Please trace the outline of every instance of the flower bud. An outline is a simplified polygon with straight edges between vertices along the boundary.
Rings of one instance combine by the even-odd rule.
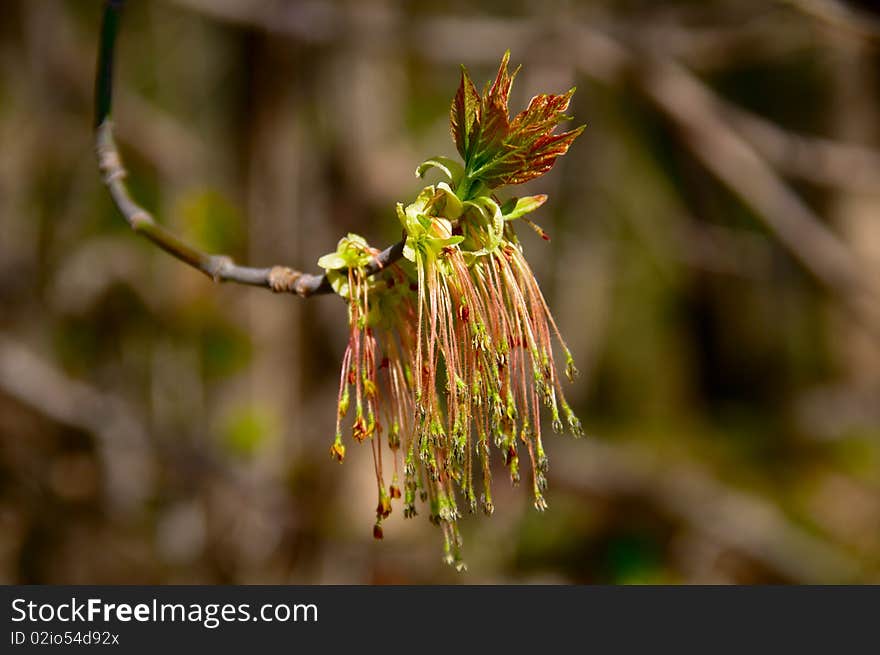
[[[340,436],[337,436],[336,440],[330,448],[330,456],[334,459],[340,463],[342,463],[344,459],[345,455],[345,446],[341,442]]]
[[[388,497],[383,488],[380,492],[380,496],[376,511],[377,518],[387,518],[391,513],[392,509],[389,497]]]

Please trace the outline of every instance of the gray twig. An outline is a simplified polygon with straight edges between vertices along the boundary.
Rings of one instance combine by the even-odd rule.
[[[113,70],[115,46],[124,0],[106,0],[97,65],[95,103],[95,146],[100,172],[115,204],[131,228],[171,255],[207,275],[217,282],[225,281],[266,288],[279,293],[291,293],[302,297],[330,293],[332,289],[325,275],[305,273],[290,267],[280,265],[264,268],[257,268],[238,265],[227,255],[206,253],[187,243],[157,223],[151,214],[133,199],[125,182],[126,171],[114,139],[111,117],[113,82]],[[403,244],[402,240],[380,252],[367,268],[367,274],[372,275],[402,256]]]

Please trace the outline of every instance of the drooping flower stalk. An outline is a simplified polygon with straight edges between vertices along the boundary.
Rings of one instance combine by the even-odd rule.
[[[503,204],[494,192],[497,187],[522,183],[546,173],[584,128],[554,134],[574,93],[535,96],[525,110],[510,120],[507,103],[514,75],[509,73],[506,53],[494,81],[480,96],[464,69],[451,111],[451,132],[464,165],[443,157],[430,158],[415,171],[419,177],[436,168],[446,179],[423,189],[413,203],[396,207],[406,238],[404,260],[369,278],[366,267],[377,251],[355,234],[340,240],[337,251],[320,259],[335,290],[348,301],[350,335],[341,370],[336,437],[330,454],[341,462],[345,453],[341,427],[354,393],[353,439],[371,441],[379,496],[374,536],[382,538],[381,522],[392,512],[391,500],[400,498],[399,471],[403,467],[404,516],[416,515],[416,497],[428,502],[430,521],[443,527],[446,560],[460,568],[459,499],[471,511],[479,505],[487,515],[493,513],[491,445],[499,449],[513,484],[521,482],[520,446],[524,447],[529,466],[535,507],[544,510],[548,465],[541,434],[541,407],[548,409],[554,431],[563,431],[563,419],[574,436],[581,435],[581,426],[566,400],[554,359],[553,338],[564,353],[569,380],[576,374],[573,359],[558,329],[514,231],[514,221],[521,219],[546,239],[547,235],[525,216],[545,203],[546,195],[512,198]],[[392,484],[385,487],[382,455],[384,433],[393,461]]]

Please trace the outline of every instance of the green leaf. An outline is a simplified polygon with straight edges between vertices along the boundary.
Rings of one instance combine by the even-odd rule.
[[[463,241],[465,237],[458,235],[445,238],[429,238],[427,241],[430,246],[437,252],[438,252],[444,248],[457,245]]]
[[[337,270],[328,270],[327,277],[329,283],[336,294],[343,297],[347,297],[349,288],[348,283],[348,276]]]
[[[347,267],[346,261],[342,256],[335,252],[329,253],[320,257],[317,263],[318,266],[328,271],[342,269]]]
[[[547,195],[543,194],[532,196],[528,196],[517,199],[513,199],[502,207],[503,220],[507,221],[514,220],[534,211],[544,204],[547,199]]]
[[[414,202],[404,208],[400,202],[397,206],[397,215],[408,237],[418,237],[426,234],[431,225],[432,219],[428,212],[433,210],[433,205],[443,194],[438,192],[432,184],[422,189]]]
[[[430,168],[435,168],[441,171],[453,184],[457,184],[464,174],[464,169],[461,164],[449,158],[441,156],[437,156],[429,159],[421,163],[415,171],[417,177],[422,178]]]
[[[396,205],[396,213],[402,228],[405,230],[407,226],[408,217],[403,204],[399,201]]]
[[[464,205],[478,209],[483,216],[489,221],[496,221],[502,217],[502,212],[500,206],[491,197],[483,195],[485,196],[479,196],[472,201],[465,201]]]
[[[471,201],[467,201],[463,204],[467,207],[473,208],[480,212],[486,221],[490,237],[488,242],[484,245],[484,249],[488,252],[492,252],[499,246],[503,239],[504,221],[501,209],[493,199],[488,196],[480,196]]]
[[[365,238],[355,233],[348,233],[340,242],[340,246],[344,245],[348,247],[352,246],[361,249],[365,249],[369,247],[369,245]]]
[[[445,217],[451,220],[454,220],[460,217],[463,211],[463,206],[461,201],[448,184],[444,182],[440,182],[437,186],[438,191],[441,191],[445,196],[445,206],[444,213]]]

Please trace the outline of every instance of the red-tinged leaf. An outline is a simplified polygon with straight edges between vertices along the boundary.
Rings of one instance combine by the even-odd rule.
[[[506,105],[501,105],[496,99],[491,99],[483,105],[482,110],[483,119],[480,131],[479,145],[471,160],[475,165],[479,165],[492,158],[502,148],[503,144],[509,133],[509,122]]]
[[[508,107],[510,91],[516,72],[512,75],[508,72],[508,67],[510,52],[506,51],[503,57],[493,84],[485,90],[481,100],[482,120],[480,139],[480,151],[490,153],[496,151],[502,144],[507,136],[510,129],[509,112]]]
[[[484,98],[498,98],[506,106],[509,100],[509,94],[515,74],[511,75],[508,70],[510,52],[508,49],[502,57],[496,77],[490,88],[484,92]]]
[[[509,144],[506,156],[487,163],[479,173],[479,178],[491,188],[503,185],[520,184],[541,176],[550,170],[558,157],[566,153],[574,139],[584,130],[582,126],[568,132],[557,134],[546,134],[534,139],[530,145],[515,147]]]
[[[466,162],[476,143],[480,126],[480,110],[481,98],[466,70],[462,65],[460,84],[452,103],[450,114],[450,124],[452,136],[459,153]]]
[[[543,175],[550,170],[558,158],[566,153],[574,140],[581,134],[585,127],[584,125],[573,130],[559,134],[550,134],[539,137],[529,149],[523,155],[519,169],[510,175],[501,177],[498,184],[520,184]]]
[[[465,175],[492,188],[505,184],[518,184],[536,178],[550,170],[558,157],[566,153],[572,142],[582,132],[583,127],[559,134],[553,134],[558,125],[569,118],[565,114],[575,89],[563,94],[543,94],[533,97],[526,109],[510,120],[508,106],[511,87],[517,71],[512,74],[508,71],[509,51],[504,54],[494,81],[487,85],[482,97],[478,95],[465,71],[453,104],[451,118],[453,137],[459,152],[465,160]]]
[[[559,95],[543,94],[533,97],[527,108],[518,114],[511,123],[510,131],[521,141],[527,141],[533,136],[550,132],[562,121],[569,118],[563,114],[567,109],[575,89],[571,90],[565,94]]]

